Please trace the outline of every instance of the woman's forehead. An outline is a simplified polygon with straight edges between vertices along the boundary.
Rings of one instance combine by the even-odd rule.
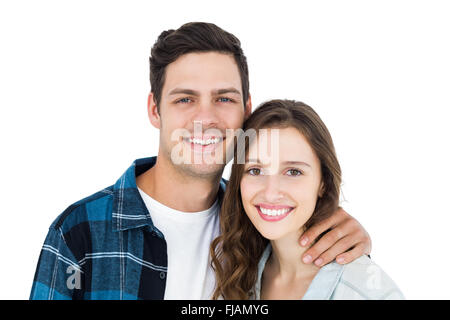
[[[246,157],[246,161],[254,160],[262,162],[266,162],[266,158],[277,159],[281,162],[303,161],[307,163],[315,158],[315,154],[307,139],[297,129],[289,127],[280,129],[276,128],[259,130],[255,139],[249,146]]]

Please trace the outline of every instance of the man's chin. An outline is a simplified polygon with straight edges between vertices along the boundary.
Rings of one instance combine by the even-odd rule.
[[[221,164],[211,164],[204,163],[200,164],[181,164],[175,165],[178,170],[190,176],[195,177],[204,178],[221,176],[223,172],[225,165]]]

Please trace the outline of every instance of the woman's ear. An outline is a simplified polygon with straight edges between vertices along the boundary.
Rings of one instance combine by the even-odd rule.
[[[319,188],[318,196],[320,199],[323,195],[325,191],[325,186],[323,181],[322,180]]]
[[[148,115],[151,123],[155,128],[160,129],[161,127],[161,120],[159,111],[154,99],[154,94],[151,92],[148,97]]]

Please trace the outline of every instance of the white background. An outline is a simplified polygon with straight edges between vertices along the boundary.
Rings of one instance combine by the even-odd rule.
[[[40,250],[51,222],[70,204],[114,183],[135,158],[157,155],[158,131],[151,126],[146,114],[146,101],[149,90],[148,56],[152,45],[161,31],[178,27],[189,21],[211,21],[240,38],[249,63],[251,92],[255,106],[271,98],[288,98],[300,100],[315,108],[332,133],[343,171],[343,207],[361,222],[371,235],[373,242],[372,258],[392,277],[408,299],[449,299],[449,211],[450,154],[449,150],[450,64],[450,9],[447,1],[229,1],[0,1],[0,125],[1,149],[0,166],[1,232],[0,299],[28,299]]]

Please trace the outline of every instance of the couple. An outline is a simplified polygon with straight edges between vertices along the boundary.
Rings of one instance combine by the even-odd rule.
[[[148,112],[150,121],[160,132],[158,157],[137,159],[114,184],[69,206],[51,225],[40,254],[31,292],[30,299],[174,299],[321,298],[400,298],[400,294],[393,283],[364,254],[370,254],[371,241],[366,232],[357,221],[337,206],[339,191],[340,173],[329,135],[317,115],[305,105],[290,101],[271,101],[258,108],[253,115],[246,58],[236,37],[213,24],[205,23],[188,23],[175,30],[163,31],[151,50],[150,67],[151,92],[148,98]],[[277,160],[259,159],[253,149],[260,147],[260,141],[253,139],[249,143],[243,164],[235,163],[229,183],[221,178],[227,158],[215,163],[192,162],[192,155],[218,154],[223,157],[235,148],[234,138],[223,134],[229,130],[241,130],[245,120],[245,128],[270,129],[267,135],[280,138],[274,140],[279,152],[270,155],[272,145],[263,145],[272,159],[279,155]],[[184,128],[188,133],[174,140],[173,133]],[[219,131],[221,135],[206,135],[210,128]],[[195,134],[195,123],[200,123],[203,131]],[[175,148],[182,161],[173,161]]]

